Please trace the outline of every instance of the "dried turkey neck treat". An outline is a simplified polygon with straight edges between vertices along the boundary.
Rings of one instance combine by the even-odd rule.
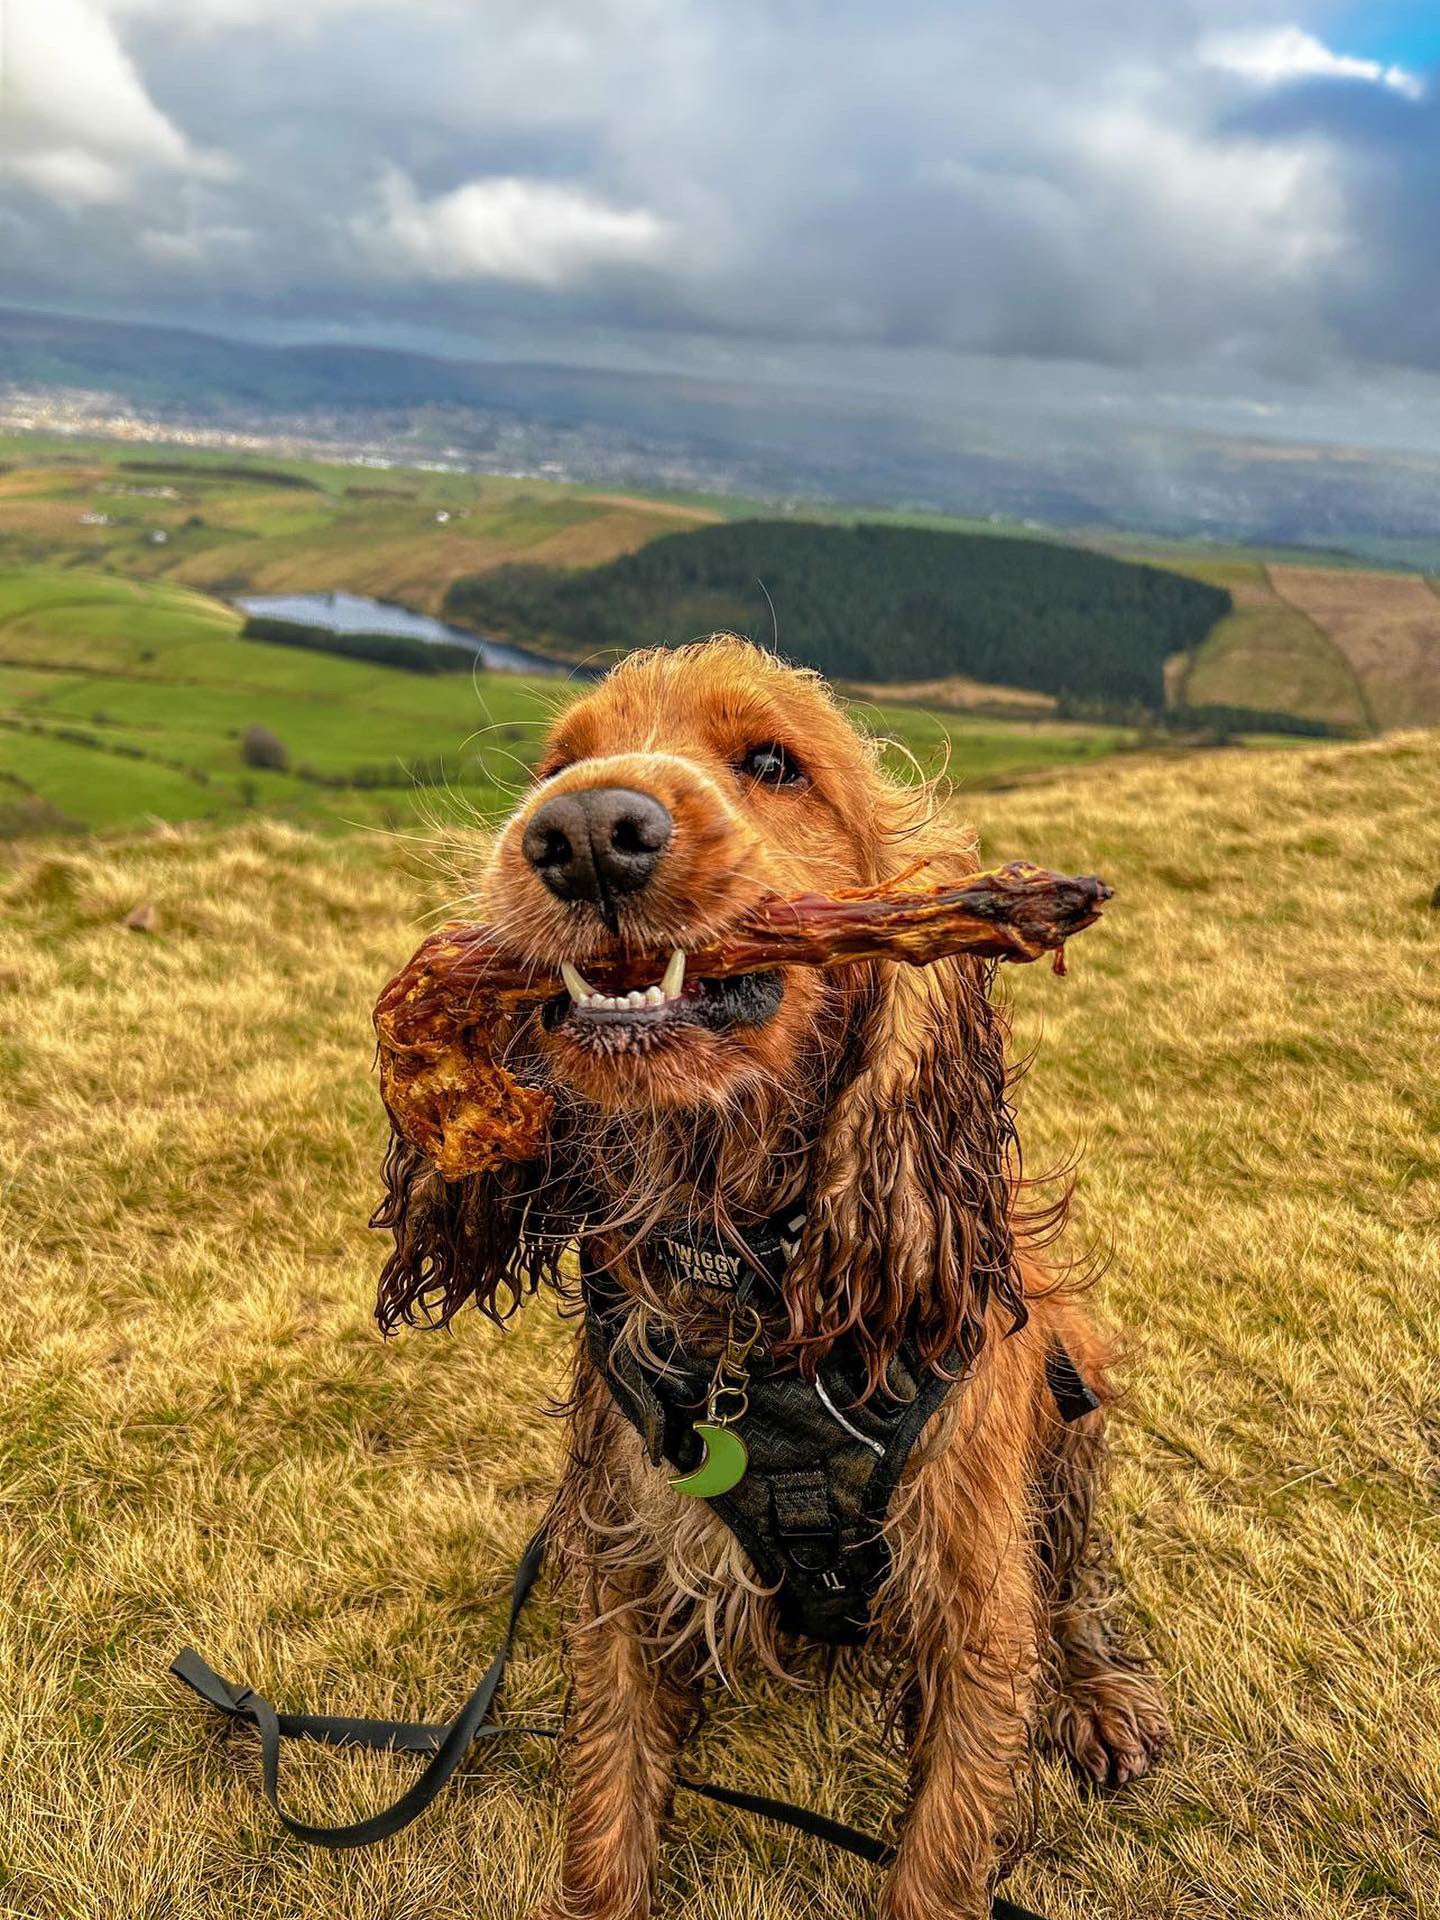
[[[382,1096],[397,1130],[452,1179],[536,1157],[542,1149],[553,1103],[543,1090],[523,1086],[496,1058],[509,1019],[562,993],[560,974],[527,963],[501,948],[487,927],[459,924],[432,934],[385,988],[375,1010]],[[837,894],[764,898],[735,921],[722,942],[687,954],[686,971],[690,978],[717,978],[787,966],[835,967],[875,959],[922,965],[960,953],[1025,963],[1053,951],[1060,968],[1065,941],[1095,922],[1113,890],[1093,875],[1071,878],[1018,862],[944,886],[903,885]],[[657,955],[619,953],[609,964],[586,960],[587,978],[608,994],[652,984],[658,976]]]

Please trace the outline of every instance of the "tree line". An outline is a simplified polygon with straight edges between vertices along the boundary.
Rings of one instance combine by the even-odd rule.
[[[1138,703],[1153,713],[1164,708],[1163,663],[1171,655],[1197,646],[1232,606],[1227,591],[1174,573],[1052,541],[874,525],[834,526],[755,519],[668,535],[604,566],[579,572],[518,565],[454,581],[446,597],[446,615],[503,637],[590,654],[678,644],[720,629],[744,633],[795,661],[841,679],[894,683],[961,673],[984,682],[1082,699]]]
[[[269,616],[250,616],[239,632],[243,639],[300,648],[428,675],[472,670],[477,666],[479,647],[443,641],[430,641],[411,635],[364,632],[344,632]]]

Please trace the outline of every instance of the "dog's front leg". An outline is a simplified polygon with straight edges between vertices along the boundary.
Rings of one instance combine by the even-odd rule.
[[[635,1614],[621,1593],[592,1580],[581,1617],[570,1638],[571,1691],[563,1740],[568,1792],[560,1895],[543,1920],[647,1920],[660,1827],[671,1800],[678,1751],[697,1716],[699,1695],[687,1666],[644,1645]]]
[[[912,1766],[912,1800],[883,1906],[886,1920],[983,1920],[989,1915],[993,1879],[1001,1849],[1012,1836],[1019,1778],[1029,1751],[1028,1721],[1035,1659],[1035,1580],[1024,1542],[987,1544],[972,1537],[965,1563],[945,1551],[912,1588],[905,1631],[915,1674],[906,1714]]]

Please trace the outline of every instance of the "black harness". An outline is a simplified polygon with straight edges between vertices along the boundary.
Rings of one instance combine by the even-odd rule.
[[[843,1339],[831,1350],[812,1383],[795,1368],[757,1357],[749,1363],[748,1408],[734,1424],[749,1454],[746,1471],[735,1487],[707,1501],[740,1541],[760,1578],[775,1588],[784,1627],[828,1644],[858,1643],[868,1633],[872,1602],[891,1564],[882,1529],[895,1487],[920,1434],[964,1375],[958,1354],[939,1369],[922,1364],[912,1342],[904,1342],[888,1369],[885,1389],[861,1401],[866,1372],[856,1342]],[[716,1361],[687,1355],[673,1339],[651,1331],[646,1342],[658,1365],[642,1359],[623,1334],[634,1300],[609,1271],[581,1253],[587,1348],[621,1411],[639,1433],[651,1462],[687,1475],[698,1467],[705,1448],[697,1433]],[[745,1252],[683,1227],[661,1228],[642,1243],[641,1259],[681,1283],[717,1289],[739,1303],[774,1303],[805,1216],[792,1207],[748,1233]],[[1047,1377],[1062,1419],[1077,1419],[1100,1405],[1058,1342],[1047,1357]]]

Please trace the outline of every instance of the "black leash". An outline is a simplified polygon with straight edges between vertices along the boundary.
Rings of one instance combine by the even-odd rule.
[[[335,1850],[372,1845],[403,1830],[430,1806],[478,1740],[517,1735],[556,1740],[554,1728],[487,1721],[513,1647],[519,1620],[543,1567],[547,1542],[543,1525],[527,1544],[513,1577],[509,1610],[501,1645],[474,1692],[450,1724],[403,1722],[356,1717],[280,1713],[261,1695],[223,1680],[191,1647],[181,1651],[169,1671],[229,1719],[253,1725],[260,1736],[263,1796],[288,1834],[302,1842]],[[429,1762],[411,1786],[390,1806],[356,1822],[338,1826],[315,1825],[293,1818],[279,1803],[279,1780],[283,1740],[305,1738],[332,1746],[429,1755]],[[869,1834],[793,1803],[679,1777],[679,1786],[726,1807],[757,1814],[881,1866],[894,1859],[894,1847]],[[991,1920],[1040,1920],[1035,1914],[996,1895]]]
[[[210,1704],[231,1718],[254,1724],[261,1741],[263,1795],[287,1832],[303,1842],[332,1849],[368,1846],[396,1834],[424,1812],[456,1771],[474,1741],[510,1732],[555,1737],[551,1729],[494,1726],[485,1722],[507,1665],[520,1616],[543,1566],[547,1538],[543,1526],[529,1540],[513,1577],[509,1613],[501,1645],[475,1691],[452,1722],[441,1725],[331,1716],[279,1714],[269,1702],[247,1687],[236,1687],[225,1681],[190,1647],[183,1650],[169,1670]],[[303,1737],[330,1745],[431,1755],[429,1763],[410,1787],[389,1807],[354,1823],[338,1826],[317,1826],[293,1818],[279,1803],[279,1780],[282,1740]]]

